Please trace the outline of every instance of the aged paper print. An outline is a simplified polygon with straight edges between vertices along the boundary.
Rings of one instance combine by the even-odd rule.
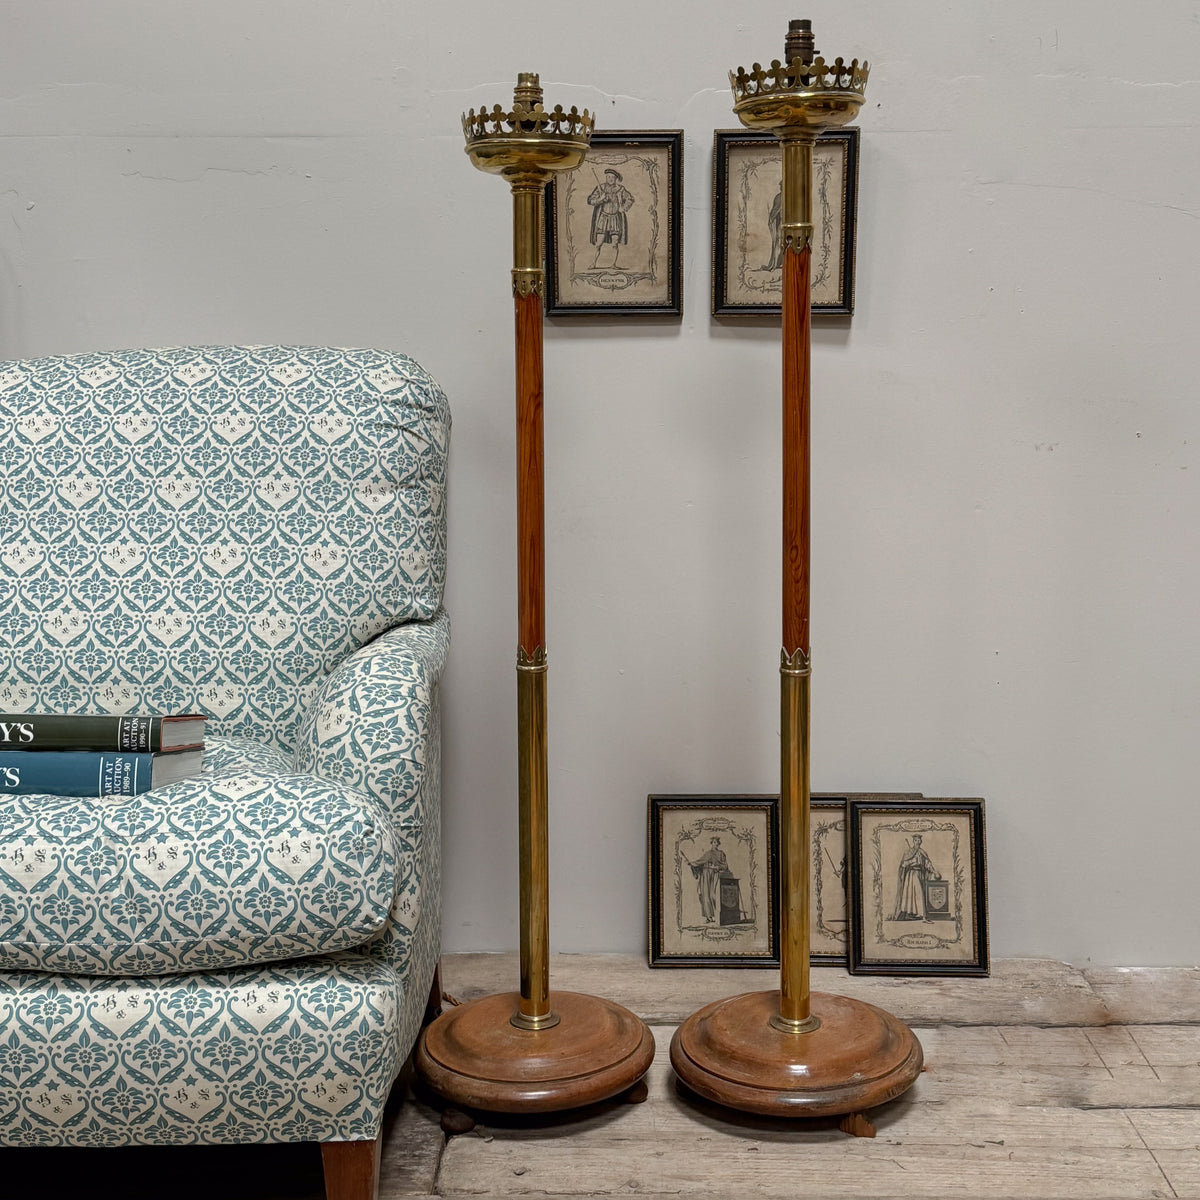
[[[769,817],[765,808],[747,808],[745,812],[697,807],[664,809],[660,816],[662,954],[671,955],[722,956],[771,955],[771,921]]]
[[[974,860],[973,829],[970,814],[951,812],[927,816],[863,812],[860,845],[863,895],[862,959],[908,963],[969,962],[976,959],[973,864]]]
[[[557,303],[565,305],[665,305],[670,303],[670,222],[671,212],[669,147],[648,145],[643,147],[592,147],[583,165],[556,180]]]
[[[811,806],[810,833],[812,850],[810,884],[810,953],[815,957],[845,959],[848,949],[848,918],[846,888],[847,839],[844,803],[826,804],[814,799]]]
[[[725,244],[726,248],[725,303],[731,305],[780,305],[782,301],[782,247],[780,234],[782,191],[781,150],[776,141],[757,144],[735,144],[728,147]],[[846,282],[843,273],[848,145],[844,140],[818,142],[814,148],[812,305],[842,305],[845,301]]]

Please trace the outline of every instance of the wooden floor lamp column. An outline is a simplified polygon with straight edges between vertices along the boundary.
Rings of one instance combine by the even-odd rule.
[[[542,217],[546,184],[555,172],[574,169],[584,161],[594,123],[588,111],[545,110],[537,74],[520,74],[509,113],[498,107],[463,116],[466,149],[475,167],[508,179],[513,197],[517,441],[518,573],[517,697],[520,918],[520,992],[492,995],[448,1010],[423,1032],[418,1046],[417,1067],[433,1089],[462,1107],[503,1112],[546,1112],[580,1107],[624,1092],[640,1080],[653,1060],[654,1041],[646,1025],[622,1006],[587,994],[549,991],[547,695],[547,664],[545,638],[543,439],[543,310]]]
[[[783,181],[781,235],[783,246],[783,578],[781,684],[781,985],[778,991],[751,993],[712,1003],[689,1018],[678,1030],[671,1044],[671,1062],[683,1082],[700,1095],[733,1108],[776,1116],[848,1116],[842,1127],[853,1133],[874,1133],[864,1111],[904,1093],[922,1069],[921,1044],[902,1022],[875,1006],[835,996],[810,993],[809,879],[810,531],[810,379],[813,144],[822,130],[849,122],[863,104],[868,65],[816,57],[810,21],[792,21],[782,62],[731,73],[735,113],[748,128],[773,132],[781,141]]]

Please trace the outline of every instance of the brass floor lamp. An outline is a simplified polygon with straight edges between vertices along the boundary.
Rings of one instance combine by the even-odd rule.
[[[434,1091],[465,1108],[504,1112],[546,1112],[580,1107],[624,1092],[642,1079],[654,1055],[654,1041],[646,1025],[620,1005],[587,994],[549,991],[547,706],[545,629],[543,439],[543,308],[542,217],[546,184],[555,172],[574,169],[584,162],[594,123],[588,111],[545,110],[537,74],[520,74],[511,111],[482,109],[463,117],[466,150],[476,168],[508,179],[513,199],[517,438],[518,628],[517,681],[520,914],[520,991],[489,996],[448,1010],[425,1030],[418,1044],[417,1067]]]
[[[850,122],[864,101],[868,64],[817,57],[810,21],[792,21],[786,38],[784,60],[731,73],[735,113],[748,129],[772,131],[782,143],[783,340],[783,642],[781,658],[781,989],[745,994],[712,1003],[691,1016],[677,1031],[671,1045],[671,1064],[684,1083],[701,1096],[729,1107],[766,1115],[798,1117],[844,1115],[847,1132],[874,1135],[865,1111],[905,1092],[920,1072],[923,1058],[920,1044],[906,1025],[880,1008],[846,998],[810,992],[809,873],[810,805],[809,736],[810,678],[809,604],[810,588],[810,379],[813,144],[820,131]]]

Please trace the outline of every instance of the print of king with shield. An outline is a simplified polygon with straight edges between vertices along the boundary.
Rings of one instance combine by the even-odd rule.
[[[893,805],[850,803],[851,856],[857,868],[851,894],[853,941],[850,966],[855,970],[940,971],[948,973],[986,973],[986,893],[984,885],[982,801],[929,801]]]

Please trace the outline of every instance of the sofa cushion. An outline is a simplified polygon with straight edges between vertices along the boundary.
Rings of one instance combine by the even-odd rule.
[[[251,736],[291,749],[309,696],[325,674],[357,647],[401,621],[431,619],[441,602],[445,564],[444,483],[450,412],[439,386],[411,358],[382,351],[266,346],[139,350],[0,363],[0,712],[206,712],[215,734]]]
[[[140,976],[235,967],[348,948],[362,944],[384,926],[403,867],[392,822],[375,800],[358,788],[291,772],[288,757],[273,747],[218,738],[210,744],[205,775],[128,798],[87,799],[38,795],[0,796],[0,969]]]
[[[381,1113],[406,1049],[415,1040],[433,969],[432,959],[415,976],[401,977],[389,966],[351,951],[292,963],[260,965],[220,973],[133,979],[0,972],[0,1143],[6,1146],[173,1144],[372,1140],[379,1135]],[[30,1195],[33,1189],[16,1187],[10,1196]]]

